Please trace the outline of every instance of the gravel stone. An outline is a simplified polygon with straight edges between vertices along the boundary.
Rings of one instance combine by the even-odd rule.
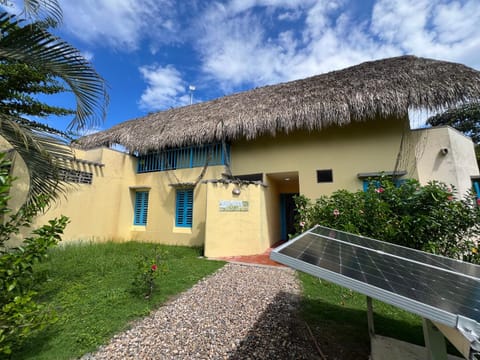
[[[81,360],[148,359],[318,359],[303,322],[299,320],[298,313],[300,294],[300,286],[293,270],[286,268],[229,263],[215,273],[199,282],[190,289],[158,309],[149,316],[133,324],[131,329],[113,337],[110,342],[95,353],[85,355]]]

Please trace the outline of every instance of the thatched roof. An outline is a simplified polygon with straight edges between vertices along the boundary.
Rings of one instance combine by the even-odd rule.
[[[341,126],[354,121],[363,121],[377,117],[406,117],[409,109],[439,110],[465,102],[480,100],[480,72],[460,64],[410,56],[403,56],[368,62],[345,69],[290,82],[267,86],[201,103],[159,112],[121,123],[107,130],[79,139],[79,145],[84,148],[121,144],[132,152],[144,153],[158,149],[242,138],[253,139],[262,134],[275,134],[279,132],[289,132],[297,129],[318,130],[335,124]]]

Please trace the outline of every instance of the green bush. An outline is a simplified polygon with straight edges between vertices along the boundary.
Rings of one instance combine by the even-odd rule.
[[[168,252],[159,252],[156,247],[153,256],[142,256],[138,261],[135,275],[132,284],[132,293],[143,296],[145,299],[149,299],[154,291],[155,281],[159,276],[165,274],[168,270],[165,260]]]
[[[431,182],[422,187],[416,180],[408,180],[398,187],[386,178],[371,182],[367,191],[352,192],[344,190],[337,191],[330,196],[324,196],[313,202],[303,196],[296,197],[297,213],[297,232],[317,224],[417,249],[476,263],[480,263],[477,240],[480,235],[480,211],[474,196],[470,193],[462,199],[457,199],[455,190],[439,182]]]
[[[20,228],[30,226],[33,218],[42,208],[38,206],[25,206],[16,213],[12,214],[8,207],[9,193],[13,180],[9,174],[9,163],[5,160],[4,155],[0,153],[0,213],[3,217],[0,228],[0,356],[11,354],[13,349],[18,346],[30,335],[55,320],[55,315],[48,307],[37,302],[35,298],[36,294],[35,287],[38,286],[33,268],[34,264],[47,256],[47,250],[58,243],[61,235],[68,222],[67,218],[63,216],[59,219],[52,220],[46,225],[32,231],[32,235],[25,238],[21,246],[10,249],[6,247],[6,243],[10,238],[12,234],[19,234]],[[46,205],[45,199],[38,202]]]

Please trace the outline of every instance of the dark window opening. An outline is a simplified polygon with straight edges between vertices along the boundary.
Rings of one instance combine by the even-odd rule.
[[[236,179],[244,181],[263,181],[263,174],[261,173],[258,173],[254,174],[250,174],[234,176]]]
[[[317,183],[329,183],[333,182],[333,173],[332,169],[327,169],[325,170],[317,170]]]

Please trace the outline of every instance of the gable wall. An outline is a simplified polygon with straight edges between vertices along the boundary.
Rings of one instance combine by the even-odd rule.
[[[315,199],[322,195],[327,195],[339,189],[357,190],[362,188],[362,182],[357,177],[358,173],[386,171],[394,170],[404,129],[408,133],[408,120],[378,120],[353,124],[345,127],[330,128],[314,133],[298,131],[288,135],[280,135],[273,138],[265,136],[254,141],[247,141],[235,142],[231,147],[231,160],[232,172],[236,175],[255,173],[280,173],[292,171],[298,171],[300,193],[310,198]],[[333,183],[317,183],[316,170],[333,169]]]

